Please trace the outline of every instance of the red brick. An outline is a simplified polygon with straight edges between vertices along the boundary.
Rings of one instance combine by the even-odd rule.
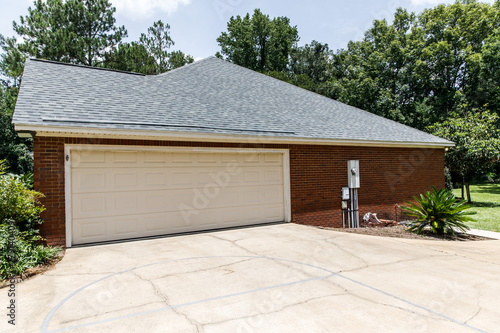
[[[346,146],[258,144],[214,143],[104,139],[36,137],[34,141],[35,170],[35,187],[47,196],[39,201],[47,207],[42,216],[45,222],[41,227],[41,233],[51,245],[65,245],[64,144],[127,145],[146,146],[224,147],[231,148],[273,148],[290,150],[290,174],[292,221],[296,223],[340,227],[342,223],[340,211],[341,202],[340,193],[342,187],[347,185],[347,159],[360,159],[361,188],[359,190],[359,201],[360,217],[369,211],[378,214],[379,218],[390,219],[394,218],[395,203],[400,205],[414,196],[424,192],[432,186],[444,187],[444,150],[427,148],[354,147]]]

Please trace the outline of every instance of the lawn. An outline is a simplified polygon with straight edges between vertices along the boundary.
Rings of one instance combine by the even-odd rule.
[[[477,221],[467,223],[469,227],[477,229],[487,230],[500,232],[500,184],[481,184],[477,185],[471,185],[470,187],[472,203],[470,211],[476,212],[472,217]],[[454,189],[453,192],[457,197],[461,197],[461,189]]]

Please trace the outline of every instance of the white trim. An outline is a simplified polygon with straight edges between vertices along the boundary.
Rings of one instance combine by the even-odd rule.
[[[71,151],[76,150],[125,151],[155,151],[178,152],[219,152],[228,153],[232,152],[243,153],[278,153],[282,154],[283,162],[283,178],[284,222],[291,222],[291,206],[290,183],[290,172],[289,149],[243,148],[227,148],[193,147],[169,147],[147,146],[117,145],[65,144],[64,149],[65,171],[65,213],[66,245],[67,249],[71,247],[73,238],[72,231],[72,200],[71,177]]]
[[[105,145],[83,144],[64,144],[72,150],[88,150],[121,151],[128,151],[132,152],[141,151],[156,151],[175,152],[179,151],[198,152],[218,152],[227,153],[231,152],[244,153],[257,153],[261,152],[276,153],[284,153],[290,151],[286,149],[252,148],[235,148],[191,147],[154,146],[116,145]]]
[[[291,183],[290,176],[290,165],[289,154],[290,156],[289,150],[286,150],[283,155],[283,166],[284,188],[284,210],[285,222],[291,222],[291,188],[290,181]]]
[[[98,129],[100,128],[73,127],[15,124],[15,131],[35,131],[37,136],[45,137],[73,137],[96,138],[133,139],[184,141],[213,142],[254,143],[308,144],[319,145],[363,146],[384,147],[442,148],[455,146],[455,143],[439,142],[386,141],[364,140],[330,139],[300,138],[281,136],[259,135],[246,135],[224,134],[151,130]]]
[[[64,150],[65,172],[65,177],[64,175],[65,183],[65,217],[66,221],[65,225],[66,233],[66,247],[71,247],[72,243],[72,199],[71,201],[72,196],[71,177],[71,149],[70,145],[65,145]]]

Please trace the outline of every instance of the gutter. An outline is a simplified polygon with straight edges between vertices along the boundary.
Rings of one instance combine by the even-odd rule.
[[[191,132],[173,131],[149,130],[108,129],[89,127],[54,126],[42,125],[15,124],[15,128],[16,132],[35,132],[38,137],[63,137],[86,138],[132,139],[180,141],[243,143],[276,144],[326,145],[372,147],[395,147],[418,148],[443,148],[456,146],[453,142],[443,140],[443,142],[399,141],[356,140],[342,139],[337,139],[305,138],[285,136],[279,136],[251,134],[247,135]],[[291,132],[267,131],[259,131],[257,132],[290,134]],[[256,132],[249,129],[249,132]]]

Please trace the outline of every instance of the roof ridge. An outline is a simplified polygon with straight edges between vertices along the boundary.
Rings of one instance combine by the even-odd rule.
[[[81,68],[99,70],[114,72],[133,75],[146,76],[145,74],[135,72],[119,70],[107,68],[91,66],[61,62],[43,59],[33,58],[28,58],[28,60],[39,62],[49,63],[58,65],[69,66],[77,67]]]
[[[166,72],[154,75],[149,75],[150,77],[163,76],[164,76],[173,72],[175,72],[179,70],[188,68],[198,64],[202,63],[211,59],[218,59],[217,57],[213,56],[208,56],[208,57],[195,61],[173,69]]]

